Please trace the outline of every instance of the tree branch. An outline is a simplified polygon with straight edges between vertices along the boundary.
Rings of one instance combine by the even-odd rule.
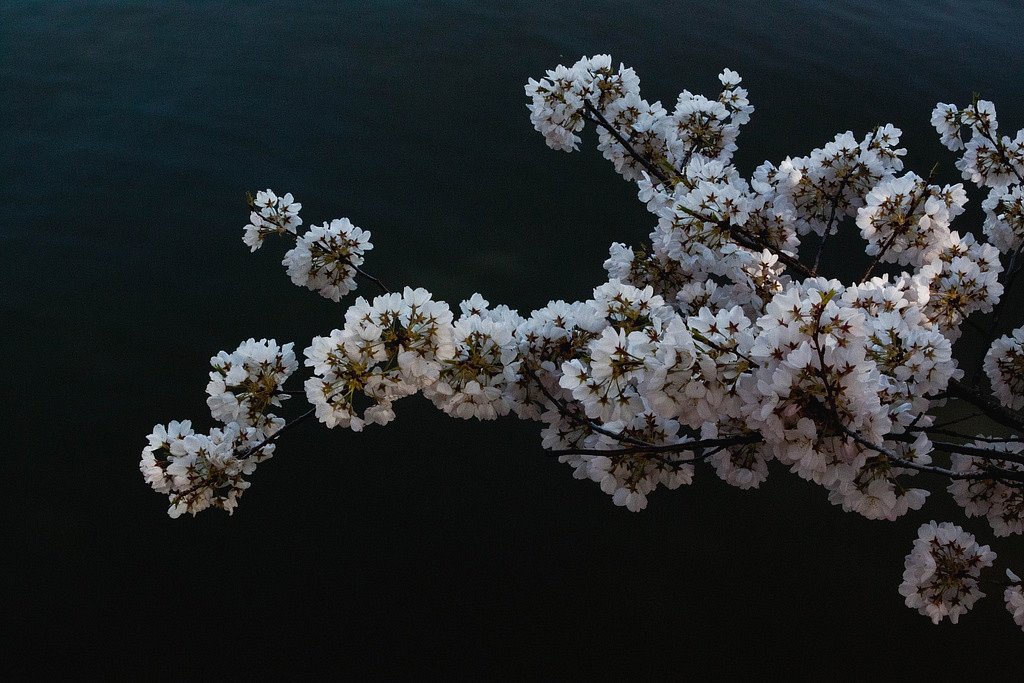
[[[574,448],[570,449],[550,450],[550,454],[559,456],[566,455],[601,455],[605,456],[624,455],[673,453],[683,451],[703,451],[707,449],[722,449],[732,446],[759,443],[763,440],[759,434],[749,434],[719,438],[669,444],[638,446],[630,448],[615,449]],[[698,461],[700,457],[689,460]]]
[[[1024,471],[1014,471],[992,468],[985,472],[957,472],[949,469],[928,465],[921,465],[901,457],[891,450],[865,439],[840,423],[840,428],[856,442],[867,448],[887,457],[894,464],[902,468],[941,475],[954,480],[998,480],[1013,486],[1021,486],[1010,482],[1019,482],[1024,483]]]
[[[1024,422],[1017,415],[982,395],[975,388],[967,386],[955,379],[951,379],[946,389],[952,397],[958,398],[974,405],[993,421],[1018,431],[1024,431]]]
[[[701,221],[714,224],[727,233],[740,245],[753,250],[767,250],[776,255],[783,264],[805,277],[813,276],[812,271],[796,258],[781,250],[773,248],[740,227],[732,225],[727,221],[704,215],[684,207],[680,207],[683,212]],[[672,179],[660,169],[650,160],[641,155],[593,105],[586,100],[583,107],[591,116],[591,120],[609,132],[631,157],[639,163],[665,186],[671,186]]]

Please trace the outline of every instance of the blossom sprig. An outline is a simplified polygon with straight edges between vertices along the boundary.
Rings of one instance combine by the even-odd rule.
[[[317,418],[329,427],[341,426],[360,431],[366,423],[386,424],[396,417],[391,407],[394,401],[431,386],[439,379],[443,363],[456,355],[451,312],[446,303],[433,301],[427,290],[406,288],[402,293],[390,293],[376,297],[371,304],[361,296],[346,314],[346,324],[342,330],[333,330],[329,337],[317,337],[306,351],[306,366],[313,368],[314,376],[305,382],[307,397],[316,409]],[[356,404],[361,401],[370,403],[360,415]]]
[[[838,219],[844,216],[855,216],[858,209],[863,206],[866,195],[878,184],[903,168],[902,158],[907,150],[897,147],[902,131],[890,124],[876,128],[859,141],[851,130],[838,135],[822,148],[813,150],[808,156],[787,158],[779,166],[777,190],[787,197],[794,209],[796,230],[800,234],[814,233],[822,237],[833,234],[838,230]]]
[[[253,252],[261,248],[266,237],[272,235],[295,234],[302,221],[299,215],[302,205],[295,202],[291,193],[287,193],[280,197],[270,189],[256,193],[255,198],[250,194],[248,199],[251,210],[249,223],[245,228],[243,242],[250,247]]]
[[[318,292],[323,296],[336,302],[357,288],[356,275],[362,275],[382,284],[361,270],[366,252],[373,249],[370,232],[354,226],[348,218],[335,219],[312,227],[303,234],[297,232],[303,221],[299,215],[302,205],[295,202],[290,192],[281,197],[269,189],[257,193],[255,197],[249,194],[248,199],[251,208],[250,223],[246,225],[243,240],[254,252],[262,247],[265,237],[272,235],[290,235],[295,241],[295,246],[287,251],[282,263],[293,283]]]
[[[982,204],[986,217],[983,227],[984,232],[994,246],[1004,253],[1014,253],[1019,251],[1024,243],[1024,186],[1017,184],[993,188]]]
[[[551,70],[526,85],[531,121],[552,149],[576,151],[588,124],[596,128],[596,145],[651,213],[649,244],[612,244],[605,267],[609,277],[584,301],[555,300],[525,315],[474,294],[460,303],[461,316],[425,289],[391,290],[363,269],[371,235],[342,218],[298,232],[300,205],[269,190],[256,194],[243,240],[255,251],[271,233],[296,240],[282,261],[294,283],[339,302],[365,277],[383,292],[347,307],[344,326],[313,338],[304,352],[309,410],[287,421],[268,412],[286,398],[284,382],[297,366],[291,344],[251,340],[214,358],[209,388],[211,413],[224,425],[197,435],[187,420],[153,428],[139,466],[147,483],[170,498],[172,516],[216,506],[232,512],[257,463],[271,455],[281,434],[310,419],[357,432],[394,421],[396,401],[420,393],[452,418],[489,420],[508,415],[537,422],[543,449],[610,496],[612,503],[635,513],[647,507],[654,492],[697,482],[704,466],[738,489],[755,488],[783,467],[822,489],[831,503],[872,520],[894,520],[924,507],[938,480],[969,517],[985,516],[996,537],[1024,534],[1024,327],[998,339],[1001,306],[1012,296],[1024,244],[1024,133],[1001,135],[992,103],[976,99],[965,109],[939,104],[931,118],[946,146],[962,153],[957,162],[965,183],[941,186],[905,168],[900,129],[888,123],[858,135],[846,130],[808,154],[760,164],[748,178],[732,163],[740,129],[754,111],[737,72],[721,71],[721,93],[710,97],[683,91],[669,108],[642,98],[637,73],[603,54]],[[954,523],[922,525],[899,587],[908,604],[934,620],[956,620],[980,598],[979,577],[996,555]],[[819,271],[830,235],[861,236],[867,266],[861,279],[847,283]],[[992,391],[961,371],[956,344],[969,327],[992,345],[983,363]],[[985,435],[968,433],[936,420],[936,410],[951,401],[975,408],[995,427]],[[988,192],[981,231],[958,225],[971,184]],[[1024,621],[1024,594],[1013,574],[1003,599],[1018,625]],[[971,316],[994,311],[986,328]],[[811,257],[801,240],[816,239]]]
[[[474,418],[488,420],[508,414],[513,404],[508,391],[508,382],[516,380],[513,365],[518,358],[518,347],[514,331],[525,321],[515,312],[502,305],[489,310],[489,302],[478,294],[461,303],[462,315],[454,324],[455,354],[443,361],[438,380],[424,389],[425,396],[447,414],[466,419]]]
[[[250,482],[244,478],[255,471],[257,464],[271,457],[276,445],[266,442],[263,431],[252,427],[244,427],[233,421],[222,428],[214,428],[207,434],[196,434],[191,427],[191,421],[181,421],[173,421],[166,426],[157,425],[148,437],[149,444],[143,451],[140,468],[146,481],[159,493],[167,494],[171,504],[167,512],[173,519],[186,512],[194,515],[208,508],[218,508],[232,513]]]
[[[924,315],[940,331],[954,341],[960,336],[962,323],[974,312],[986,313],[992,311],[1002,297],[1004,288],[998,277],[1003,271],[998,250],[988,243],[980,242],[971,234],[960,235],[957,231],[952,231],[934,260],[921,268],[913,277],[913,286],[919,288],[917,293]]]
[[[259,463],[271,457],[275,448],[274,440],[286,427],[286,421],[267,411],[289,397],[283,390],[284,384],[298,366],[290,343],[279,346],[275,340],[249,339],[231,353],[223,351],[212,358],[207,402],[213,418],[223,424],[206,434],[197,434],[188,420],[155,426],[142,453],[140,468],[145,480],[155,491],[168,495],[171,503],[168,513],[175,518],[186,512],[192,515],[211,507],[233,512],[239,499],[251,483],[244,477],[252,474]]]

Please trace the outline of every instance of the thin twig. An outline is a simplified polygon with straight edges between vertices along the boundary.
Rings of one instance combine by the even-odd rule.
[[[315,413],[315,407],[308,410],[296,418],[288,422],[279,429],[259,443],[248,450],[240,459],[246,459],[255,454],[273,442],[281,435],[295,426],[302,423]]]
[[[932,428],[940,428],[947,427],[964,422],[965,421],[983,416],[983,413],[972,413],[964,416],[934,425]],[[929,400],[938,400],[941,398],[947,398],[944,396],[928,396]]]
[[[988,437],[964,434],[951,430],[947,430],[935,427],[920,427],[910,431],[921,432],[929,434],[937,434],[942,436],[966,439],[988,443],[1017,443],[1024,442],[1024,437],[1017,436],[999,437]]]
[[[377,285],[381,289],[383,293],[387,294],[391,293],[387,286],[380,280],[376,277],[364,271],[358,267],[354,267],[357,274],[361,275]]]

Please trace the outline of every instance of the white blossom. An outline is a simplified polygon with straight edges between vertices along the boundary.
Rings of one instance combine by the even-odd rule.
[[[881,376],[878,390],[881,403],[886,407],[892,420],[904,425],[921,421],[933,402],[926,397],[944,391],[949,381],[960,376],[956,361],[952,356],[952,345],[949,339],[933,328],[917,303],[911,301],[912,296],[905,279],[890,283],[886,276],[846,288],[842,298],[844,303],[865,313],[867,328],[866,350],[868,358],[875,362]]]
[[[604,422],[617,421],[629,421],[643,410],[643,403],[637,389],[637,384],[642,375],[646,358],[651,348],[651,340],[641,331],[628,332],[609,327],[589,345],[590,363],[575,359],[563,363],[560,386],[572,392],[572,397],[581,402],[588,417]]]
[[[788,158],[779,165],[777,174],[781,182],[776,186],[793,208],[796,228],[800,234],[814,233],[820,235],[836,233],[839,220],[844,216],[854,216],[863,203],[868,192],[882,180],[903,169],[902,158],[907,150],[897,147],[902,132],[889,124],[870,132],[862,141],[858,141],[851,131],[838,135],[821,149],[815,149],[806,157]]]
[[[759,367],[741,387],[748,424],[759,429],[776,457],[803,477],[829,487],[852,481],[868,455],[849,433],[856,433],[869,442],[880,443],[891,427],[891,421],[882,409],[879,395],[880,375],[876,364],[866,357],[867,328],[863,311],[843,303],[841,283],[820,279],[807,281],[774,297],[757,323],[759,332],[749,354]]]
[[[599,110],[604,110],[617,100],[639,93],[639,80],[633,70],[620,65],[618,71],[612,68],[610,55],[598,55],[592,58],[583,58],[571,67],[560,66],[546,73],[546,78],[537,81],[531,78],[525,89],[526,93],[533,101],[528,105],[535,128],[544,135],[548,145],[556,150],[571,151],[577,149],[580,139],[575,133],[582,130],[586,116],[585,107],[587,103]]]
[[[612,421],[605,424],[605,430],[646,446],[661,447],[681,444],[678,451],[651,453],[624,448],[619,438],[612,438],[604,434],[595,434],[587,439],[586,444],[592,449],[608,451],[608,455],[574,455],[560,456],[559,460],[574,466],[574,478],[589,479],[599,484],[602,491],[611,496],[614,504],[635,512],[646,509],[649,495],[661,485],[671,490],[692,482],[694,453],[684,449],[687,440],[678,436],[679,424],[672,420],[666,420],[649,413],[641,413],[626,421]]]
[[[231,513],[250,483],[243,477],[252,474],[258,463],[271,457],[275,445],[264,443],[263,431],[232,422],[221,428],[212,429],[209,434],[196,434],[188,421],[171,423],[167,426],[157,425],[149,437],[150,445],[144,449],[140,466],[147,481],[157,491],[168,495],[171,504],[167,513],[173,518],[187,512],[193,515],[210,507],[217,507]]]
[[[958,232],[952,231],[936,257],[914,276],[915,285],[928,290],[922,310],[927,318],[953,341],[960,336],[960,325],[967,316],[976,311],[989,312],[1003,295],[1003,286],[998,279],[1003,268],[999,260],[999,250],[987,243],[978,243],[973,235],[967,234],[961,238]]]
[[[427,290],[406,287],[403,292],[378,296],[371,303],[361,296],[346,313],[346,324],[342,330],[333,330],[329,337],[316,337],[305,353],[307,366],[313,368],[315,375],[305,383],[307,398],[315,405],[317,417],[329,427],[340,426],[360,431],[365,424],[386,424],[394,418],[392,401],[428,387],[437,381],[444,363],[454,358],[456,352],[451,312],[447,304],[435,301]],[[355,404],[368,399],[369,405],[361,414]]]
[[[662,118],[663,136],[666,141],[668,161],[678,168],[686,166],[694,155],[699,155],[708,159],[728,162],[737,147],[735,141],[738,135],[738,125],[730,122],[732,111],[721,102],[709,100],[703,96],[684,91],[678,98],[672,114]]]
[[[166,469],[172,457],[180,457],[185,455],[184,439],[194,433],[191,427],[191,420],[171,421],[167,426],[161,425],[154,426],[152,433],[147,436],[150,445],[143,449],[140,467],[146,482],[151,485],[153,489],[161,493],[169,493],[174,484],[173,477],[167,473]]]
[[[931,114],[931,122],[939,134],[942,144],[952,151],[962,150],[964,146],[960,133],[962,124],[960,112],[955,105],[938,103]]]
[[[580,355],[608,324],[607,320],[588,303],[580,302],[568,303],[559,300],[550,302],[543,308],[532,312],[529,318],[520,324],[515,335],[518,342],[520,359],[509,368],[516,375],[509,388],[516,414],[525,419],[540,419],[542,414],[552,407],[548,395],[557,396],[564,392],[559,383],[563,363]]]
[[[1024,129],[1018,131],[1015,138],[1000,134],[994,104],[985,100],[976,100],[960,111],[953,105],[939,104],[933,112],[932,121],[940,135],[941,141],[951,150],[964,152],[955,164],[963,177],[980,187],[1001,188],[1011,183],[1024,182]],[[968,130],[969,138],[964,142],[964,128]]]
[[[720,452],[714,454],[708,459],[721,479],[727,483],[744,490],[758,487],[767,479],[769,472],[768,463],[772,458],[761,443],[746,443],[725,448]],[[733,419],[720,425],[713,422],[706,422],[702,427],[700,434],[702,440],[753,433],[745,429],[740,420]]]

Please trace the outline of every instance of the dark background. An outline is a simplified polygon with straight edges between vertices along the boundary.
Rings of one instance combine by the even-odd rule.
[[[587,137],[582,154],[555,154],[530,127],[522,84],[557,64],[604,51],[636,68],[646,97],[671,105],[682,88],[714,97],[723,66],[739,71],[757,109],[741,136],[737,164],[746,175],[762,160],[805,154],[840,132],[891,121],[905,131],[909,167],[924,176],[936,160],[946,182],[957,175],[927,120],[935,101],[965,103],[973,90],[996,102],[1004,131],[1024,126],[1020,2],[437,2],[8,2],[0,7],[0,310],[9,349],[0,462],[5,670],[36,672],[59,664],[123,675],[174,678],[290,668],[380,675],[483,674],[646,676],[657,674],[826,673],[841,679],[969,675],[1009,678],[1019,670],[1024,641],[994,588],[958,626],[938,625],[904,607],[896,590],[916,528],[927,520],[962,520],[941,488],[922,510],[896,523],[872,522],[829,505],[824,491],[776,467],[762,490],[743,492],[725,485],[706,467],[691,488],[653,494],[648,511],[632,515],[542,453],[535,424],[452,421],[419,398],[404,400],[393,425],[356,434],[309,424],[283,440],[274,459],[262,465],[236,514],[170,520],[165,498],[147,489],[136,466],[152,424],[191,417],[201,430],[210,426],[204,391],[209,356],[251,336],[306,343],[342,323],[344,308],[291,285],[279,264],[283,243],[251,255],[241,241],[247,189],[290,191],[304,204],[305,225],[345,215],[374,235],[367,268],[393,286],[424,286],[454,305],[474,291],[526,313],[552,299],[583,299],[601,281],[609,242],[643,243],[653,221]],[[1023,559],[1019,537],[993,544],[1003,558]],[[959,227],[978,229],[979,192]],[[993,537],[983,520],[964,524],[985,543]],[[828,256],[841,273],[849,255],[839,248]]]

